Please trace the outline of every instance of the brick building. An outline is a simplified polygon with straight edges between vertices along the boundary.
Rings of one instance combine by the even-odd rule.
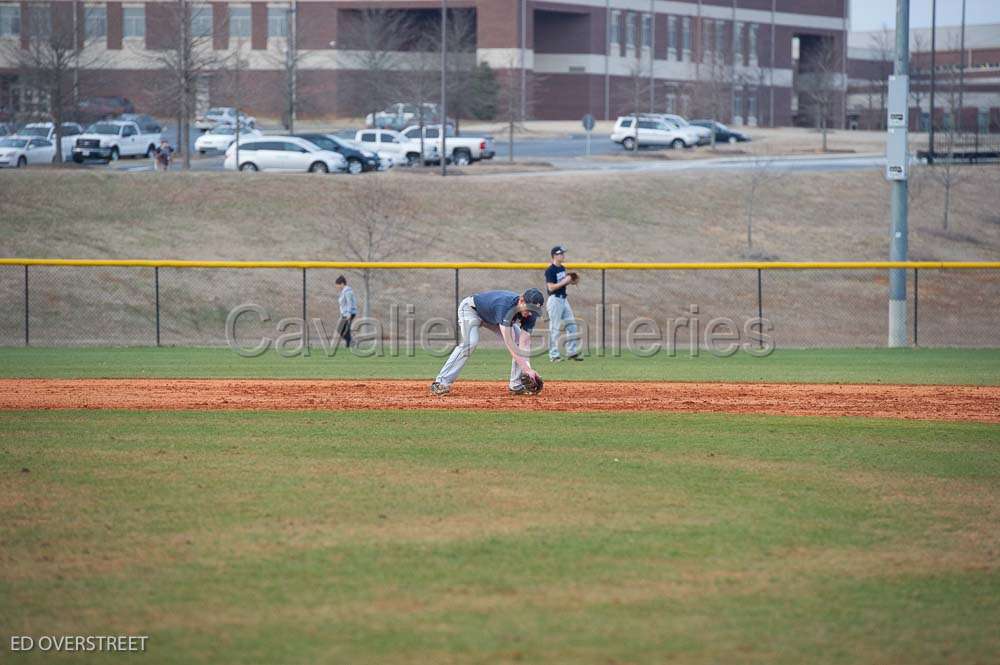
[[[934,62],[935,84],[934,120],[936,128],[948,127],[960,114],[962,131],[1000,132],[1000,24],[967,26],[963,54],[959,26],[937,27]],[[849,57],[848,124],[861,129],[884,129],[887,78],[893,71],[894,33],[888,30],[851,32],[848,39]],[[930,28],[911,29],[910,38],[910,129],[926,131],[930,124],[931,52]]]
[[[837,95],[828,112],[831,126],[843,125],[848,0],[449,0],[449,9],[467,14],[474,26],[476,59],[505,74],[531,80],[531,116],[541,119],[578,119],[587,112],[604,119],[632,110],[638,98],[640,109],[713,116],[738,124],[787,125],[795,121],[812,122],[804,89],[815,82],[815,64],[825,52],[834,68],[826,80]],[[280,117],[287,88],[281,53],[291,39],[302,57],[295,83],[302,115],[341,115],[354,112],[349,97],[350,80],[360,74],[350,63],[352,14],[373,6],[409,12],[431,30],[441,7],[439,0],[285,0],[193,3],[193,32],[210,37],[210,48],[222,54],[238,49],[245,54],[244,89],[254,91],[244,100],[249,112],[259,116]],[[138,109],[165,116],[155,92],[165,72],[156,65],[155,53],[167,46],[177,28],[168,17],[177,0],[11,2],[0,0],[0,46],[26,45],[32,21],[76,29],[96,64],[76,76],[83,95],[121,95],[134,101]],[[0,49],[0,106],[20,108],[31,95]],[[198,105],[227,104],[220,73],[206,72],[198,92]]]

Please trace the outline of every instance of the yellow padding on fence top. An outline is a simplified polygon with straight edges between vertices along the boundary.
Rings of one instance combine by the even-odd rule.
[[[340,261],[203,261],[181,260],[104,260],[82,259],[34,259],[0,258],[0,265],[31,266],[203,268],[262,269],[419,269],[508,270],[544,270],[549,263],[481,262],[362,262]],[[773,270],[779,269],[802,270],[913,269],[1000,269],[1000,261],[965,262],[961,261],[867,261],[843,262],[704,262],[700,263],[662,262],[655,263],[623,262],[617,263],[583,262],[565,263],[566,267],[576,270]]]

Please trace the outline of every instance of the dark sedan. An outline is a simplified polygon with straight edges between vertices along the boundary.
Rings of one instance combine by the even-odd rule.
[[[347,173],[356,174],[379,169],[381,164],[378,156],[374,153],[355,147],[346,141],[335,136],[324,134],[302,133],[293,135],[308,141],[322,149],[340,153],[347,162]]]
[[[690,124],[711,129],[715,131],[715,141],[732,143],[741,142],[747,142],[751,140],[749,136],[741,132],[732,129],[721,123],[709,120],[700,119],[698,120],[692,120]]]

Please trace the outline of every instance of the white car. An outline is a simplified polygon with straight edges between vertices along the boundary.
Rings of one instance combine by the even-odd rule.
[[[234,144],[227,149],[224,164],[225,170],[256,171],[296,172],[325,173],[347,170],[347,160],[339,153],[321,149],[310,142],[296,137],[286,136],[261,136]],[[237,146],[239,153],[239,164],[236,160]]]
[[[237,116],[236,109],[232,107],[212,107],[205,114],[196,118],[195,126],[203,132],[207,131],[219,124],[235,125]],[[239,122],[243,125],[253,128],[256,128],[256,119],[241,112],[239,114]]]
[[[55,153],[55,146],[53,142],[44,138],[28,136],[13,135],[0,139],[0,167],[11,167],[20,168],[30,164],[47,164],[53,161]]]
[[[368,150],[374,151],[382,160],[389,161],[393,165],[405,165],[416,166],[420,160],[420,149],[419,140],[411,142],[398,131],[387,129],[371,129],[358,131],[355,136],[355,143]],[[425,140],[424,145],[424,163],[437,162],[439,151],[437,144],[431,140]]]
[[[96,122],[77,138],[73,151],[73,160],[81,164],[86,159],[101,159],[107,162],[116,161],[122,157],[152,157],[162,138],[161,132],[146,132],[136,122],[114,120]]]
[[[62,156],[64,160],[69,159],[78,136],[83,133],[83,129],[79,124],[66,122],[61,125],[62,142]],[[30,123],[17,132],[20,136],[31,136],[46,139],[55,143],[55,125],[51,122],[41,122],[39,123]]]
[[[697,137],[699,145],[705,145],[711,143],[712,137],[712,131],[706,127],[693,125],[684,117],[674,114],[656,114],[669,124],[673,124],[693,133]]]
[[[195,142],[195,148],[199,153],[204,154],[209,151],[225,152],[236,139],[236,128],[232,125],[218,125],[198,137]],[[246,127],[240,127],[240,140],[256,138],[263,134],[255,128]]]
[[[637,120],[636,116],[623,116],[618,118],[610,137],[612,141],[620,144],[627,150],[633,150],[639,147],[669,147],[676,148],[691,147],[697,144],[697,135],[692,132],[688,132],[674,124],[669,124],[658,118],[640,115]],[[638,126],[634,124],[638,119]]]
[[[368,114],[365,119],[367,127],[380,128],[401,129],[419,120],[420,106],[416,104],[406,103],[394,103],[387,108],[375,114]],[[423,103],[424,122],[428,122],[437,117],[438,109],[437,104]]]

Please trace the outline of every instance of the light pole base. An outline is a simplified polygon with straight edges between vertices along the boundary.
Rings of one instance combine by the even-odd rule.
[[[907,320],[907,304],[906,300],[889,300],[889,325],[888,348],[900,348],[909,346]]]

